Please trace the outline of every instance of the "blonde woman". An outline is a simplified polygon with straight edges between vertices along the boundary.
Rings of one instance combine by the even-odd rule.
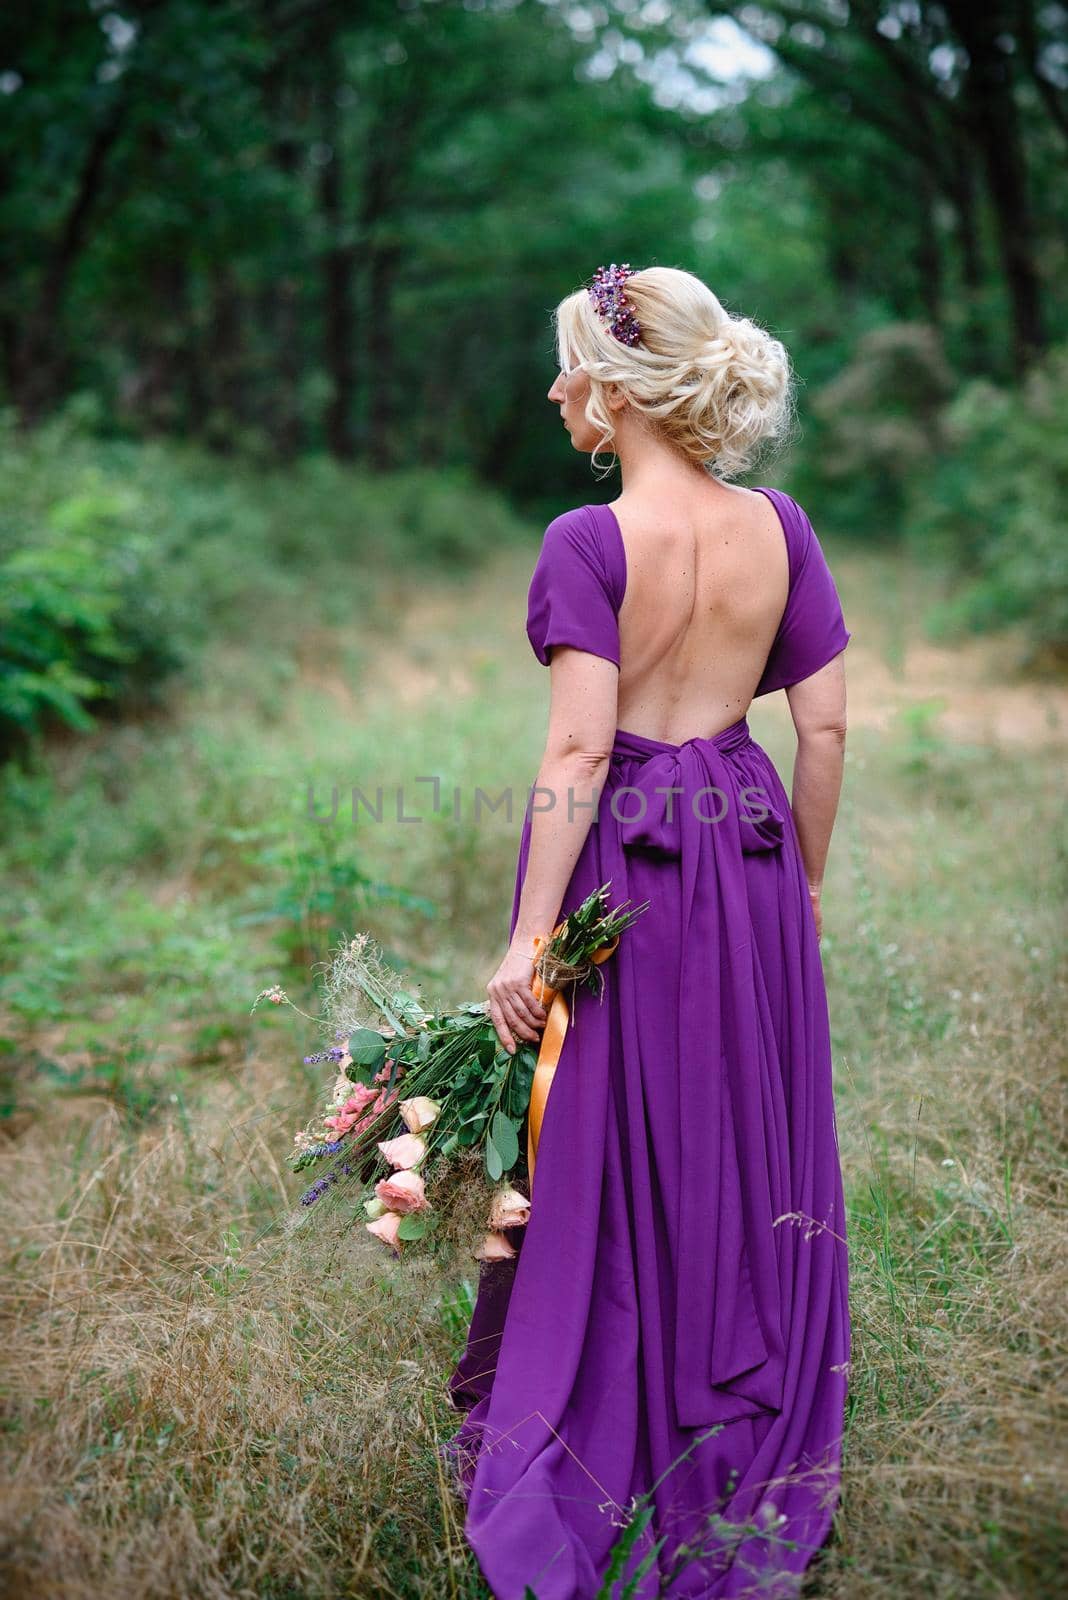
[[[549,523],[530,585],[526,631],[550,678],[549,734],[520,841],[508,952],[487,987],[494,1024],[505,1047],[538,1038],[546,1016],[530,990],[535,939],[610,879],[611,901],[652,902],[601,968],[603,994],[579,989],[541,1127],[529,1223],[509,1236],[516,1255],[484,1266],[466,1353],[449,1383],[452,1401],[468,1414],[449,1448],[467,1508],[465,1531],[496,1600],[594,1600],[624,1524],[646,1513],[623,1570],[638,1598],[797,1594],[803,1570],[827,1536],[837,1499],[849,1340],[846,1246],[820,936],[820,891],[842,780],[846,711],[843,652],[850,636],[826,560],[805,511],[783,491],[731,484],[790,423],[793,379],[784,346],[749,319],[730,315],[706,284],[683,270],[610,266],[556,308],[560,371],[548,394],[579,452],[613,451],[622,471],[619,499],[569,509]],[[785,689],[798,738],[791,799],[745,718],[754,697]]]

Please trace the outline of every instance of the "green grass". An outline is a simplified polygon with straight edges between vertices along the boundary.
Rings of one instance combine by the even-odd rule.
[[[320,616],[331,589],[338,615],[307,636],[230,633],[205,643],[202,669],[158,715],[48,747],[37,767],[0,774],[6,901],[0,1005],[2,1173],[8,1221],[5,1290],[6,1560],[13,1592],[32,1600],[48,1596],[485,1597],[434,1447],[456,1424],[443,1384],[464,1340],[477,1265],[459,1260],[450,1276],[412,1258],[397,1266],[363,1233],[288,1236],[282,1223],[301,1185],[283,1165],[293,1131],[311,1111],[323,1071],[301,1061],[319,1042],[288,1008],[248,1010],[258,990],[278,980],[307,1012],[318,1009],[315,970],[339,933],[365,927],[440,1000],[477,996],[506,940],[523,795],[541,749],[546,678],[525,647],[520,610],[537,538],[523,551],[504,547],[462,587],[386,567],[373,624],[353,626],[336,598],[337,565],[310,565],[301,614]],[[1057,1586],[1063,1474],[1064,1108],[1060,1088],[1065,984],[1055,960],[1065,881],[1061,746],[1009,750],[947,737],[937,696],[902,691],[903,712],[880,726],[857,715],[825,895],[824,949],[837,1070],[840,1141],[849,1194],[855,1340],[842,1515],[811,1590],[834,1600],[1046,1596]],[[858,649],[876,653],[897,678],[912,639],[907,608],[883,615],[880,578],[854,562],[845,574]],[[319,796],[403,783],[419,824],[340,817],[330,828],[307,817],[307,784]],[[790,737],[781,707],[760,705],[750,719],[789,783]],[[515,813],[475,824],[467,801],[476,786],[515,789]],[[460,816],[433,815],[413,776],[433,773],[464,796]],[[860,652],[851,702],[863,713],[866,675]]]

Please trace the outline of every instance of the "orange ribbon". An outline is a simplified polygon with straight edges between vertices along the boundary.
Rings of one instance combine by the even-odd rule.
[[[551,1084],[561,1053],[569,1021],[569,1007],[564,991],[555,989],[543,980],[535,970],[531,985],[535,998],[548,1009],[532,1084],[528,1114],[527,1149],[528,1181],[532,1192],[535,1165],[540,1132]],[[560,921],[549,937],[535,934],[534,943],[535,969],[545,946],[563,929],[564,923]],[[613,940],[593,952],[590,959],[599,965],[612,954],[619,942],[619,934]]]

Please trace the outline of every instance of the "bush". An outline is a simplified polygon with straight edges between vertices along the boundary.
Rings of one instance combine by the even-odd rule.
[[[815,477],[814,496],[822,524],[869,538],[898,534],[906,521],[911,487],[928,472],[940,446],[942,408],[953,392],[954,377],[946,359],[938,330],[927,323],[888,323],[870,330],[859,339],[849,364],[812,396],[812,422],[816,459],[810,462],[808,474]]]
[[[9,419],[0,436],[0,459],[8,492],[0,523],[0,744],[6,754],[60,723],[85,732],[105,707],[115,712],[153,703],[165,678],[189,665],[208,636],[218,609],[237,593],[242,552],[263,545],[267,520],[203,461],[195,463],[161,446],[88,440],[65,418],[30,436],[17,436]]]
[[[386,576],[467,571],[500,541],[524,537],[525,529],[502,498],[459,471],[416,470],[377,476],[318,457],[269,474],[172,444],[96,439],[84,432],[75,409],[29,436],[18,435],[10,417],[0,423],[0,460],[7,492],[0,514],[0,756],[25,746],[58,725],[87,732],[104,709],[116,715],[156,704],[169,677],[194,670],[210,638],[268,639],[283,652],[317,616],[325,623],[366,622]]]
[[[1063,423],[1068,404],[1068,346],[1053,348],[1017,388],[999,388],[986,379],[973,380],[944,414],[947,450],[927,481],[916,487],[909,523],[911,540],[949,570],[955,592],[932,613],[931,620],[942,634],[993,629],[1024,622],[1034,655],[1068,659],[1068,548],[1064,526],[1068,501],[1068,432]]]

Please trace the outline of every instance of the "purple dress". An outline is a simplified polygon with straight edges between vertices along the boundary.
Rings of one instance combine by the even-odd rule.
[[[610,901],[652,902],[602,967],[603,994],[580,988],[542,1123],[530,1223],[511,1232],[517,1258],[483,1265],[466,1350],[448,1385],[451,1399],[467,1416],[445,1449],[466,1504],[465,1533],[495,1600],[595,1600],[627,1517],[646,1506],[652,1512],[625,1565],[636,1599],[797,1595],[802,1572],[827,1536],[837,1501],[849,1343],[844,1207],[834,1114],[828,1017],[820,950],[789,800],[772,761],[741,719],[716,735],[676,745],[619,729],[599,806],[561,907],[561,917],[610,879]],[[611,507],[593,503],[560,515],[548,526],[529,590],[528,635],[540,662],[565,643],[619,662],[618,614],[627,580],[624,544]],[[778,511],[788,546],[791,590],[757,695],[809,677],[849,641],[834,583],[808,516],[785,492],[764,488]],[[510,931],[514,930],[530,843],[529,806],[521,835]]]

